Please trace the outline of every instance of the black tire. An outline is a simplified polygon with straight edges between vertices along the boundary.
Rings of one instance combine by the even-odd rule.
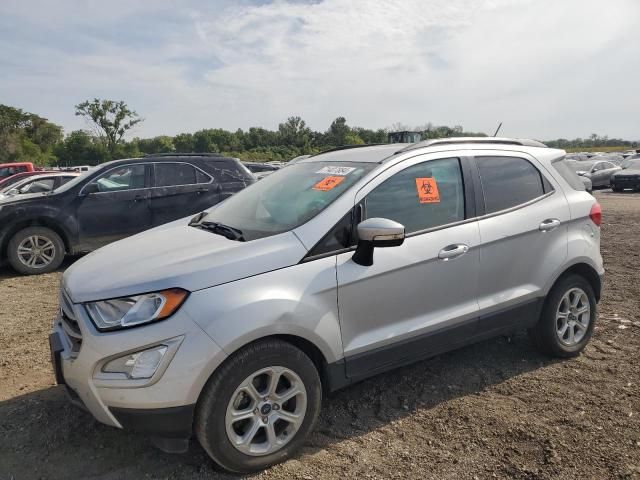
[[[43,227],[29,227],[17,232],[10,240],[7,249],[7,257],[10,264],[16,272],[26,275],[34,275],[52,272],[58,268],[63,262],[65,255],[65,247],[64,243],[58,234],[49,228]],[[36,236],[42,239],[45,239],[52,244],[52,250],[47,251],[53,259],[45,265],[41,265],[29,266],[22,262],[18,253],[18,248],[26,238]]]
[[[577,356],[585,347],[592,336],[596,321],[596,299],[594,291],[590,283],[582,276],[575,274],[569,274],[558,280],[547,296],[539,321],[533,328],[529,330],[529,334],[534,343],[540,351],[548,355],[561,358],[567,358]],[[586,293],[590,307],[590,313],[589,324],[583,338],[573,346],[568,346],[562,343],[556,332],[557,324],[557,312],[563,296],[573,288],[579,288]]]
[[[197,404],[194,425],[196,435],[201,445],[214,461],[227,471],[238,473],[246,473],[258,471],[288,459],[301,447],[307,436],[315,426],[320,410],[322,395],[321,382],[317,368],[308,356],[298,348],[287,342],[276,339],[269,339],[249,345],[230,356],[208,381]],[[291,370],[302,380],[307,394],[306,409],[302,422],[294,437],[278,450],[270,454],[262,456],[254,456],[243,453],[232,444],[226,430],[225,417],[229,403],[236,390],[247,377],[260,370],[271,366],[280,366]]]
[[[612,187],[612,191],[615,192],[619,193],[623,191],[623,189],[621,188],[616,187]]]

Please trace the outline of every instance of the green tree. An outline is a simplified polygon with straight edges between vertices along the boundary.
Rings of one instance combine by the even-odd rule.
[[[101,141],[97,140],[85,131],[78,130],[70,133],[64,140],[55,146],[54,152],[61,166],[96,165],[108,161],[112,156]]]
[[[346,137],[350,130],[349,126],[348,126],[344,117],[337,117],[331,124],[327,133],[327,140],[331,146],[335,146],[346,145]]]
[[[124,101],[102,100],[96,98],[92,101],[86,101],[75,106],[77,116],[82,116],[90,122],[98,137],[112,156],[115,154],[116,145],[120,142],[128,131],[143,120],[138,114],[127,106]]]
[[[280,144],[282,145],[293,146],[301,148],[309,145],[311,137],[311,130],[306,125],[305,121],[300,116],[293,116],[288,118],[286,122],[280,123],[278,129]]]
[[[176,135],[173,139],[173,143],[175,147],[176,152],[188,153],[194,151],[194,136],[189,133],[183,133]]]
[[[52,153],[53,146],[62,139],[62,128],[37,115],[26,112],[20,109],[0,104],[0,162],[23,161],[29,161],[40,164],[45,165],[54,160]]]

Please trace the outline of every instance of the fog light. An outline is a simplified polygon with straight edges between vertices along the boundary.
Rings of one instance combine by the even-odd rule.
[[[111,361],[104,365],[102,371],[106,373],[119,373],[126,374],[129,379],[147,379],[152,377],[155,373],[163,357],[167,350],[167,346],[163,345],[159,345],[150,349],[130,354]]]

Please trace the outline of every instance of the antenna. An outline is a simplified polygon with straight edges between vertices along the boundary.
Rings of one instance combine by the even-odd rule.
[[[501,121],[495,132],[493,136],[494,137],[496,137],[498,133],[502,126],[502,122]]]

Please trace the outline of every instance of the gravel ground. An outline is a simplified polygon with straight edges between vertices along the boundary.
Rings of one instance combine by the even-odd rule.
[[[491,340],[376,377],[326,398],[319,426],[297,458],[254,476],[258,478],[404,478],[439,479],[510,478],[533,479],[596,479],[617,478],[640,479],[640,273],[640,195],[597,192],[604,211],[602,250],[608,270],[594,339],[579,358],[558,362],[535,353],[526,335]],[[47,478],[232,478],[220,473],[195,441],[186,455],[166,455],[154,449],[145,438],[104,426],[68,404],[61,388],[53,386],[48,354],[47,336],[56,307],[60,272],[38,277],[18,277],[6,268],[0,274],[0,479]]]

